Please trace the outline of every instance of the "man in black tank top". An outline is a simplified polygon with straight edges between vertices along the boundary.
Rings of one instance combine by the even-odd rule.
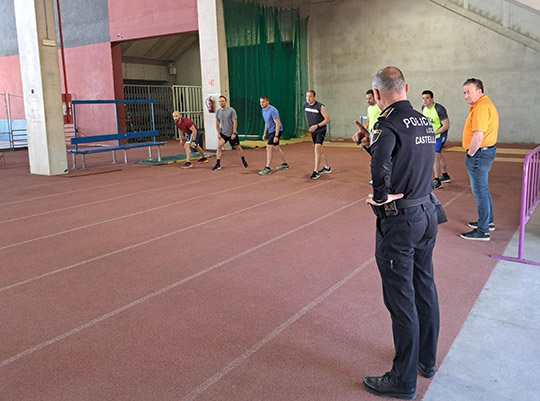
[[[326,155],[322,147],[324,142],[325,135],[327,130],[326,125],[330,123],[330,117],[324,105],[316,100],[316,94],[314,90],[309,90],[306,94],[306,101],[303,106],[311,134],[314,145],[315,161],[314,170],[310,178],[313,180],[320,178],[320,174],[328,174],[332,172],[332,170],[327,161]]]

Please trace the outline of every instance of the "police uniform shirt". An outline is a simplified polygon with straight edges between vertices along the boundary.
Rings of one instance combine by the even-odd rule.
[[[303,106],[308,124],[309,126],[316,125],[324,121],[324,117],[321,112],[321,109],[324,105],[316,100],[315,104],[311,105],[306,101]],[[315,130],[314,133],[326,133],[326,126],[321,126]]]
[[[413,109],[412,104],[407,100],[392,103],[382,112],[370,135],[370,145],[367,149],[371,156],[371,171],[373,182],[373,200],[378,203],[386,202],[389,194],[404,193],[404,199],[416,199],[430,194],[432,190],[431,176],[435,153],[435,137],[433,128],[428,118]]]

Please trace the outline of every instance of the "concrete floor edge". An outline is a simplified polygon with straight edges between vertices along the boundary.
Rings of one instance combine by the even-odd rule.
[[[480,295],[463,327],[438,371],[424,398],[425,401],[471,401],[536,400],[540,399],[540,341],[538,337],[540,324],[540,267],[509,261],[499,261]],[[537,210],[526,226],[524,259],[540,262],[540,211]],[[514,235],[503,255],[517,257],[519,229]]]

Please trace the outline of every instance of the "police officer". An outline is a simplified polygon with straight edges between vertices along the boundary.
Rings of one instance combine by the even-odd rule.
[[[435,374],[436,353],[439,328],[439,311],[437,293],[433,275],[432,254],[438,229],[435,207],[430,200],[431,186],[431,172],[434,160],[435,137],[433,127],[428,119],[413,109],[407,98],[408,87],[400,70],[395,67],[385,67],[377,73],[372,84],[376,100],[382,112],[368,139],[362,126],[353,139],[363,144],[371,155],[371,170],[373,181],[373,192],[366,202],[372,206],[377,217],[376,242],[376,260],[382,281],[384,303],[391,314],[395,354],[392,369],[380,377],[365,377],[362,384],[367,391],[379,396],[412,399],[416,397],[417,369],[422,376],[430,378]]]

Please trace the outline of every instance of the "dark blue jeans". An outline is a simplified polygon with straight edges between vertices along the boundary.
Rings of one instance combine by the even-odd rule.
[[[496,153],[496,147],[481,150],[479,149],[473,157],[467,156],[465,163],[470,180],[471,189],[477,203],[478,213],[478,231],[485,233],[489,233],[489,223],[494,222],[492,200],[488,185],[488,178]]]

